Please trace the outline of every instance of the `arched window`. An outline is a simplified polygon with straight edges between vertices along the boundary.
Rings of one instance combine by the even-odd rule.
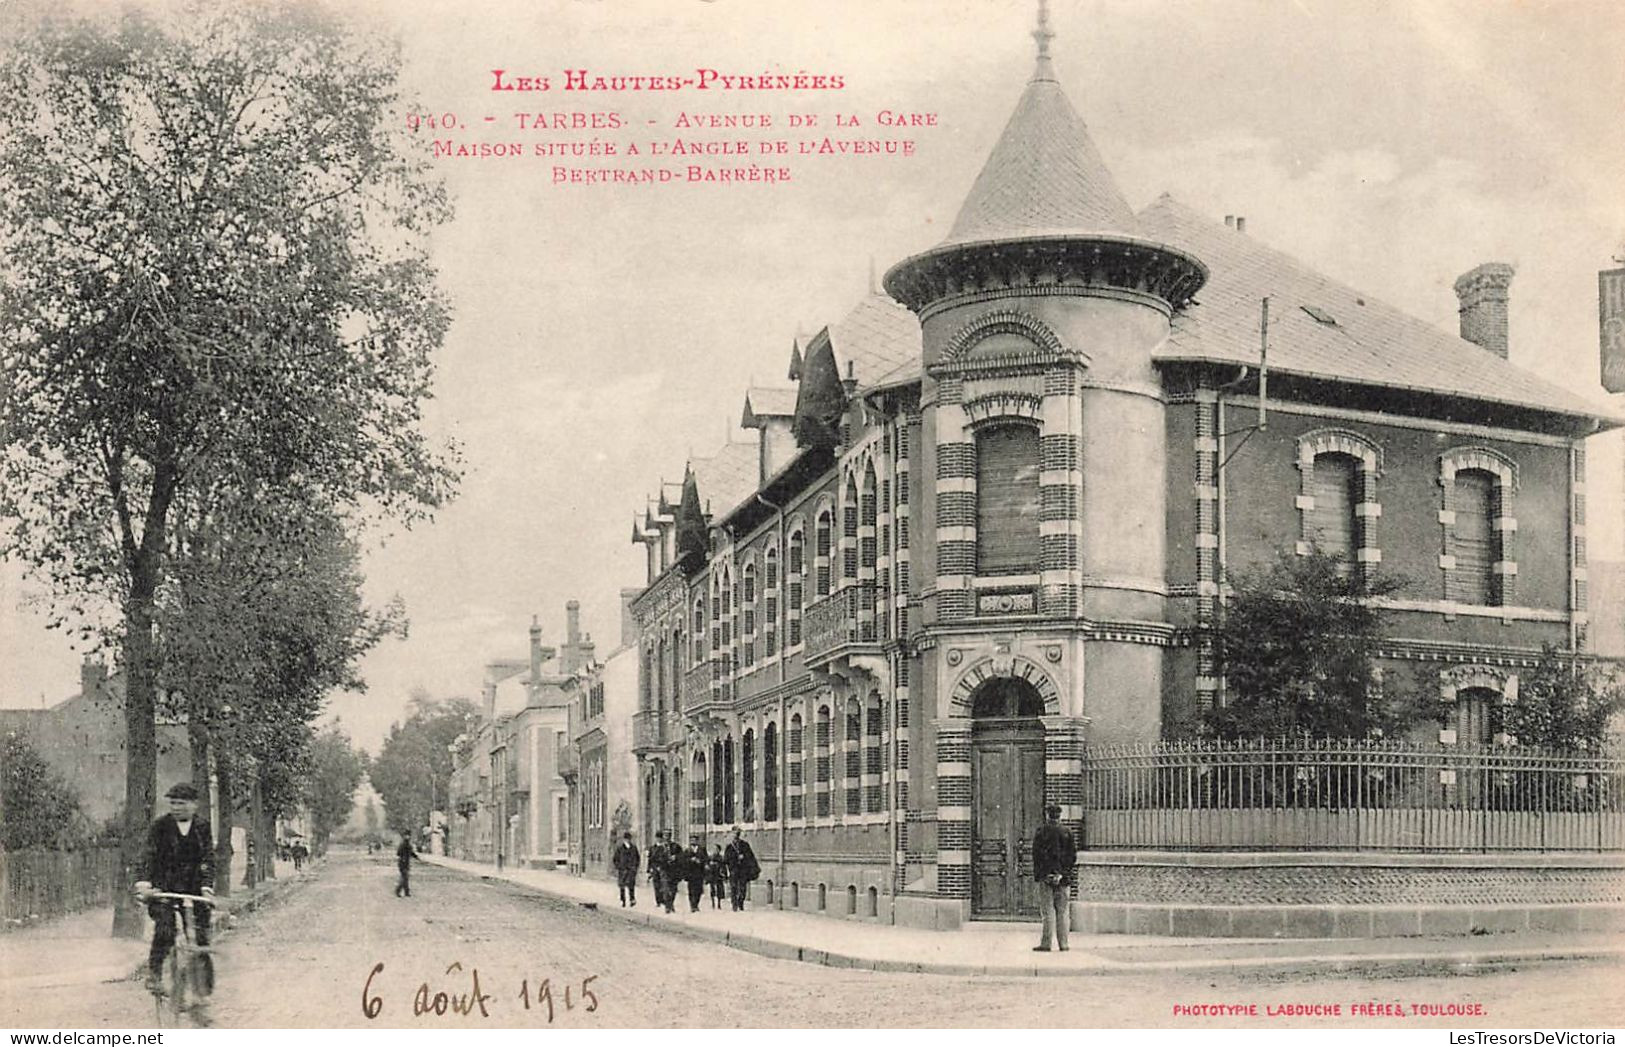
[[[691,824],[697,828],[703,826],[707,821],[707,794],[708,786],[706,757],[703,752],[695,753],[691,777]]]
[[[706,646],[707,637],[705,623],[705,598],[702,593],[695,601],[693,608],[693,624],[692,633],[694,644],[693,658],[696,665],[704,661],[707,655]]]
[[[751,561],[746,564],[742,571],[741,622],[741,630],[742,663],[747,669],[755,664],[758,589],[757,584],[757,568],[755,562]]]
[[[867,813],[881,813],[883,804],[881,780],[882,772],[882,755],[881,740],[883,732],[883,716],[882,705],[878,693],[871,693],[867,703],[865,719],[864,756],[864,806]]]
[[[860,496],[859,527],[859,577],[873,578],[877,562],[878,542],[876,528],[878,515],[877,498],[877,480],[875,468],[871,460],[866,469]]]
[[[815,527],[815,595],[821,597],[829,595],[831,591],[831,555],[832,523],[831,514],[828,509],[823,509],[817,516]]]
[[[982,429],[976,435],[977,505],[977,574],[984,575],[1036,573],[1040,566],[1040,464],[1038,431],[1029,425],[1005,424]]]
[[[858,537],[860,510],[858,489],[855,480],[849,477],[847,481],[845,503],[843,509],[843,524],[841,548],[842,556],[842,580],[855,580],[857,576],[858,558]]]
[[[821,705],[817,712],[815,743],[815,812],[817,817],[828,818],[831,813],[830,780],[831,774],[831,713],[828,705]]]
[[[683,674],[682,659],[687,645],[681,631],[681,614],[676,619],[678,623],[671,635],[671,642],[669,647],[670,659],[670,677],[671,707],[673,711],[682,711],[682,684]]]
[[[657,709],[664,710],[667,706],[667,671],[666,640],[662,637],[657,640],[655,664],[656,668],[655,698]]]
[[[1455,563],[1450,573],[1449,599],[1462,604],[1488,605],[1495,602],[1494,568],[1499,556],[1494,528],[1496,476],[1481,470],[1469,469],[1456,472],[1454,476],[1454,529],[1452,551]]]
[[[762,653],[764,657],[771,658],[778,653],[779,588],[779,558],[775,540],[765,553],[763,587]]]
[[[787,580],[788,594],[787,650],[799,647],[802,641],[801,632],[801,614],[803,606],[805,575],[805,533],[799,528],[791,533],[788,548]]]
[[[733,739],[729,737],[723,741],[722,766],[723,802],[723,823],[732,823],[736,817],[735,764],[735,748]]]
[[[1455,701],[1455,727],[1457,744],[1473,746],[1488,746],[1502,731],[1502,696],[1486,688],[1469,688],[1458,692]]]
[[[723,742],[716,740],[712,746],[712,758],[710,763],[712,784],[712,824],[721,825],[725,818]]]
[[[982,684],[972,696],[972,717],[977,718],[1025,718],[1042,716],[1044,712],[1043,697],[1033,685],[1024,680],[1011,677],[995,677]]]
[[[847,702],[845,720],[844,760],[845,814],[853,816],[860,814],[862,810],[862,710],[857,698],[851,698]]]
[[[755,821],[755,797],[754,793],[755,777],[755,734],[753,729],[748,729],[743,733],[741,747],[741,773],[740,777],[741,789],[740,798],[741,820],[748,823]]]
[[[763,786],[762,797],[763,819],[768,822],[777,821],[779,816],[779,802],[778,797],[779,779],[778,766],[779,752],[776,722],[769,721],[764,729],[762,747],[762,780]]]
[[[791,716],[787,738],[787,779],[789,810],[789,819],[798,820],[805,818],[804,789],[804,736],[802,716],[797,712]]]
[[[1361,461],[1345,453],[1321,453],[1314,458],[1312,484],[1313,508],[1308,511],[1310,540],[1319,552],[1353,563],[1359,545],[1356,507],[1360,499],[1360,479]]]
[[[639,706],[641,710],[649,710],[653,708],[652,691],[653,673],[654,675],[653,655],[651,650],[646,644],[642,653],[639,679]]]

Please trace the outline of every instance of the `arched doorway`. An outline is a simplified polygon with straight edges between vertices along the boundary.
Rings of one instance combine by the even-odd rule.
[[[981,919],[1015,919],[1036,915],[1039,906],[1032,878],[1032,837],[1043,818],[1044,757],[1043,698],[1032,684],[1020,678],[993,678],[981,684],[971,696],[972,732],[972,911]]]

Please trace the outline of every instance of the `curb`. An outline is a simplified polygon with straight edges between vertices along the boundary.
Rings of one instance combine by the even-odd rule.
[[[980,965],[870,958],[812,948],[738,932],[654,918],[654,913],[609,908],[536,885],[429,861],[443,870],[489,882],[498,882],[616,920],[676,935],[711,941],[755,955],[834,968],[954,976],[1005,977],[1079,977],[1149,973],[1298,973],[1413,975],[1448,973],[1471,973],[1531,962],[1576,962],[1601,959],[1625,959],[1625,945],[1483,949],[1479,951],[1442,953],[1410,952],[1187,960],[1123,961],[1100,956],[1088,967],[1042,967],[1035,965]]]

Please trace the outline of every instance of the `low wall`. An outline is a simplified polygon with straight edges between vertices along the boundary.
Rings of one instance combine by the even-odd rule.
[[[1625,854],[1473,854],[1089,852],[1080,856],[1073,926],[1085,933],[1163,934],[1196,937],[1373,937],[1432,934],[1481,934],[1520,930],[1625,931]]]

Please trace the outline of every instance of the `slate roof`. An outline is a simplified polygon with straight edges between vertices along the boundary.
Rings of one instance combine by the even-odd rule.
[[[885,294],[875,292],[866,296],[842,319],[826,328],[841,378],[847,378],[849,361],[860,387],[866,387],[908,361],[919,361],[923,351],[921,331],[918,319],[911,311]]]
[[[1137,231],[1134,215],[1106,167],[1081,118],[1052,73],[1048,59],[1043,57],[959,212],[942,246],[1034,236],[1096,234],[1132,235]]]
[[[1545,380],[1476,345],[1322,275],[1298,261],[1185,206],[1165,194],[1138,215],[1141,234],[1194,254],[1208,266],[1211,275],[1195,301],[1176,316],[1172,336],[1152,354],[1156,361],[1209,361],[1257,364],[1259,354],[1260,299],[1271,295],[1269,364],[1270,370],[1397,389],[1426,391],[1625,423],[1613,410]],[[1315,318],[1310,308],[1335,321],[1329,324]]]
[[[758,428],[762,420],[770,418],[789,418],[794,416],[797,394],[797,388],[752,387],[747,390],[740,424],[742,428]]]
[[[752,432],[749,439],[737,442],[731,440],[710,458],[696,459],[691,462],[702,507],[713,520],[723,517],[755,493],[759,477],[759,454],[756,434]]]

